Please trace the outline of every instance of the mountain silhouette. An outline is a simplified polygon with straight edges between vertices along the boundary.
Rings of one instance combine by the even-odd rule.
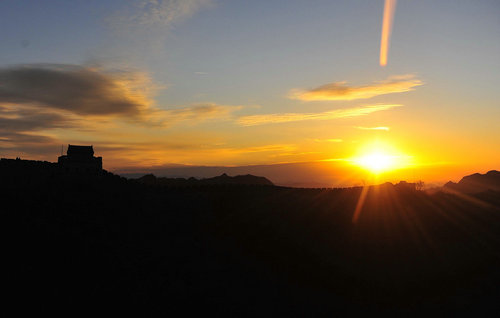
[[[457,191],[462,193],[471,194],[484,192],[489,190],[496,191],[500,191],[500,172],[495,170],[491,170],[485,174],[476,173],[468,176],[463,177],[458,183],[449,182],[444,185],[444,191],[448,190]]]
[[[233,177],[229,176],[224,172],[222,175],[210,178],[197,179],[193,177],[187,179],[185,178],[175,178],[157,177],[152,174],[148,174],[135,180],[140,183],[150,185],[177,186],[209,185],[248,185],[271,186],[275,185],[271,181],[264,177],[256,176],[248,174],[246,175],[238,175]]]

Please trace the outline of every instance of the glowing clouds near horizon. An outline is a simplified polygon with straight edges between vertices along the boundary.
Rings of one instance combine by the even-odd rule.
[[[389,77],[385,80],[376,81],[369,84],[354,86],[349,84],[345,81],[328,83],[312,89],[292,89],[287,98],[309,102],[312,101],[348,101],[362,99],[367,99],[382,95],[412,91],[417,87],[423,85],[422,81],[416,78],[414,74],[404,74],[402,75],[394,75]]]
[[[389,48],[390,38],[392,31],[393,19],[397,0],[385,0],[383,19],[381,35],[380,56],[380,66],[385,66],[387,63],[388,52]]]
[[[302,121],[307,120],[330,120],[344,118],[349,118],[367,115],[377,111],[381,111],[403,106],[400,104],[376,104],[374,105],[367,105],[358,107],[341,109],[336,109],[324,112],[314,113],[284,113],[242,116],[238,119],[238,123],[243,126],[253,126],[267,124],[271,124]]]

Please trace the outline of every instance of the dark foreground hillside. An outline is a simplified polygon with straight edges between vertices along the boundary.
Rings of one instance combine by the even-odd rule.
[[[362,189],[295,189],[270,186],[206,185],[183,187],[153,186],[106,175],[92,179],[50,178],[33,182],[1,180],[2,222],[6,235],[3,261],[7,266],[6,303],[20,314],[27,311],[69,315],[122,313],[187,315],[191,313],[242,316],[315,316],[339,313],[390,314],[424,313],[486,315],[500,308],[500,192],[488,191],[473,195],[438,193],[431,195],[405,187],[395,187],[389,184],[370,188],[357,222],[353,224],[352,220]]]

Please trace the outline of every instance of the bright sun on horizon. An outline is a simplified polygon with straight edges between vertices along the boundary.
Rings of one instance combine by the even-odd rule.
[[[366,145],[360,150],[358,155],[354,157],[350,160],[353,164],[366,170],[374,174],[379,174],[385,172],[407,167],[411,164],[410,161],[411,157],[403,154],[388,145],[377,142],[375,143]]]
[[[354,160],[355,163],[360,166],[375,173],[383,172],[384,171],[393,169],[395,159],[394,157],[384,153],[380,152],[374,152],[362,156]]]

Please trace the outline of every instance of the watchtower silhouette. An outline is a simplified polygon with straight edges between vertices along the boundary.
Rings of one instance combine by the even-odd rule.
[[[67,150],[67,154],[58,157],[58,163],[64,171],[68,173],[83,174],[97,174],[102,172],[102,157],[95,157],[94,154],[93,146],[85,146],[73,145],[69,144]]]

